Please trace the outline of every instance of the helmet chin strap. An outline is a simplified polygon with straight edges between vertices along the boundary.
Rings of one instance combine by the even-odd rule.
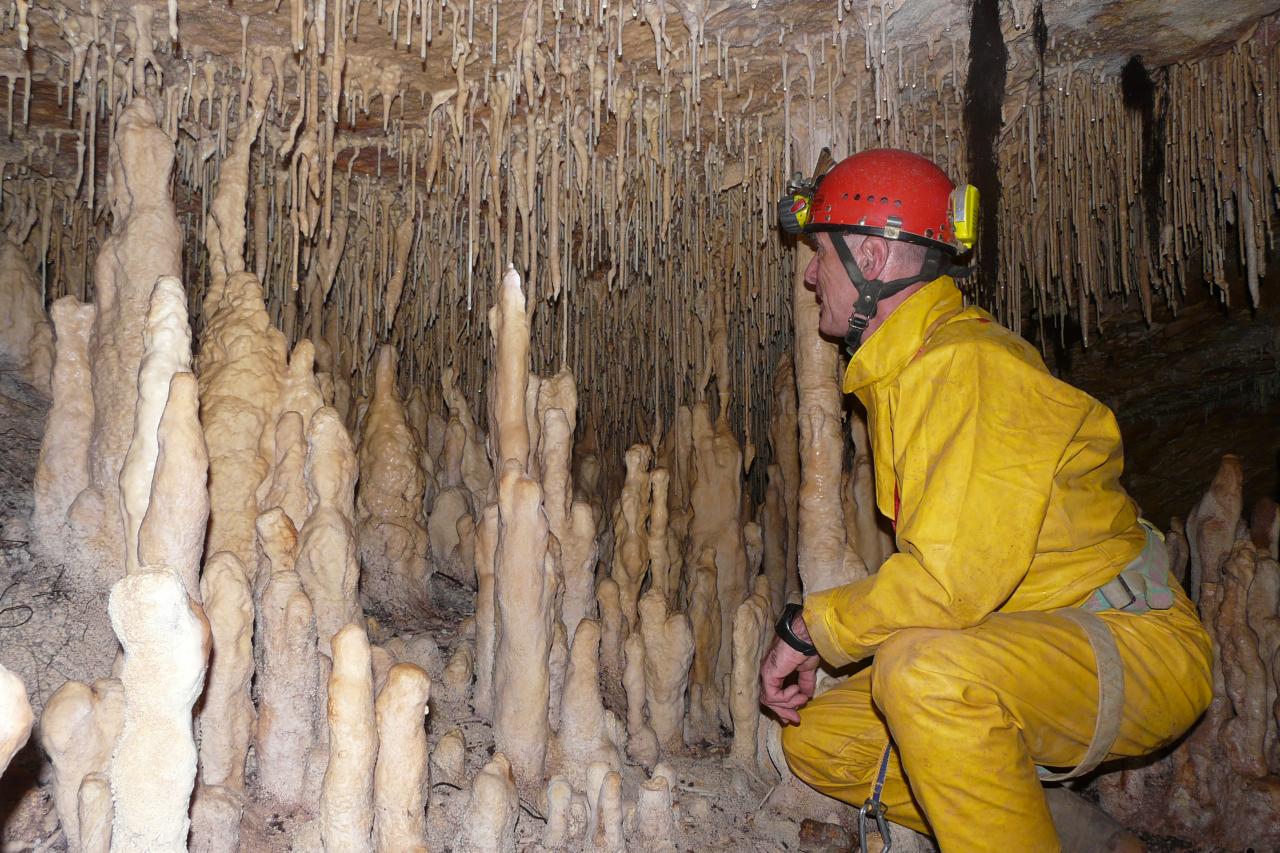
[[[880,279],[868,280],[863,274],[842,234],[833,233],[832,243],[850,280],[859,293],[848,322],[848,328],[844,338],[851,354],[858,350],[867,327],[876,314],[880,300],[891,297],[916,283],[935,280],[941,273],[943,262],[943,252],[932,248],[928,249],[920,272],[914,275],[886,282]]]

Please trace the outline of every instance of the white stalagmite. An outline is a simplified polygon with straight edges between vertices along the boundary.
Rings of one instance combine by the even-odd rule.
[[[213,644],[207,685],[197,720],[200,737],[200,757],[201,783],[210,786],[224,786],[240,792],[244,787],[245,764],[255,725],[255,709],[249,692],[255,669],[253,649],[254,604],[250,579],[245,568],[234,554],[219,551],[207,561],[200,583],[205,614],[211,630]]]
[[[51,382],[52,401],[38,459],[33,487],[34,504],[31,522],[33,552],[54,563],[68,562],[66,527],[69,511],[75,499],[89,484],[88,453],[94,418],[89,341],[97,310],[93,304],[81,303],[71,296],[64,296],[53,303],[50,313],[58,336]]]
[[[310,501],[308,518],[300,531],[296,570],[314,609],[320,650],[328,655],[331,637],[344,626],[362,619],[357,590],[359,575],[353,527],[354,489],[357,472],[355,455],[350,438],[336,410],[326,407],[316,412],[307,431],[308,448],[305,473]]]
[[[509,461],[513,461],[519,471],[527,471],[530,451],[530,437],[526,412],[526,387],[529,375],[530,324],[520,275],[509,265],[500,283],[494,306],[489,311],[489,324],[496,348],[492,392],[489,397],[492,410],[490,429],[494,454],[493,467],[495,477],[500,477]]]
[[[657,737],[660,753],[667,753],[679,747],[682,738],[685,713],[685,693],[689,679],[689,669],[694,653],[693,636],[688,617],[682,613],[669,613],[665,597],[660,590],[650,589],[641,599],[639,605],[640,632],[645,645],[645,688],[649,723]]]
[[[410,429],[396,387],[396,351],[386,343],[378,351],[373,395],[364,421],[358,459],[360,475],[357,502],[359,556],[362,568],[361,593],[370,610],[385,617],[392,626],[413,627],[429,610],[428,591],[427,532],[420,520],[425,484],[417,441]]]
[[[121,469],[133,435],[140,366],[144,352],[143,330],[154,289],[159,277],[180,275],[182,238],[169,191],[175,144],[157,125],[154,111],[147,98],[134,98],[117,120],[109,164],[108,196],[112,211],[112,233],[102,244],[94,267],[95,322],[88,348],[94,419],[88,451],[88,485],[71,506],[72,535],[85,548],[80,559],[94,561],[90,567],[103,591],[126,571],[126,530],[121,513],[120,486]],[[167,381],[158,393],[162,401],[168,389]]]
[[[2,776],[16,752],[25,745],[31,733],[34,718],[25,686],[19,677],[0,664],[0,774]]]
[[[634,445],[625,452],[625,481],[614,512],[613,525],[613,554],[611,577],[617,585],[620,607],[626,626],[624,631],[633,629],[637,622],[637,604],[649,561],[647,528],[650,512],[650,466],[653,451],[646,445]]]
[[[425,723],[431,683],[424,669],[410,663],[399,663],[391,668],[385,685],[377,697],[375,711],[379,745],[374,777],[374,848],[379,853],[407,853],[427,850],[426,805],[429,789],[429,761]]]
[[[743,770],[755,778],[761,774],[758,762],[760,710],[759,699],[759,678],[760,662],[766,645],[771,639],[769,601],[761,589],[744,599],[736,610],[732,626],[733,659],[728,700],[733,722],[733,740],[727,763]]]
[[[652,767],[658,760],[658,742],[654,731],[646,720],[645,711],[646,692],[645,683],[645,644],[638,630],[627,638],[624,645],[625,653],[625,666],[623,682],[627,698],[627,753],[631,760],[645,767]]]
[[[559,614],[567,636],[572,636],[579,621],[588,616],[594,605],[594,571],[598,553],[595,521],[589,503],[575,499],[571,472],[573,445],[573,407],[567,402],[560,403],[567,408],[545,407],[556,397],[568,396],[562,389],[565,384],[572,388],[572,375],[562,374],[544,383],[538,406],[542,410],[539,455],[544,495],[544,504],[550,530],[560,545],[560,570],[562,589]],[[576,392],[572,403],[576,407]]]
[[[198,414],[198,383],[193,373],[176,373],[169,382],[167,403],[157,429],[157,452],[147,509],[138,532],[137,552],[142,566],[170,566],[178,572],[189,595],[196,600],[200,598],[199,576],[209,510],[209,501],[207,488],[208,456]]]
[[[282,804],[300,806],[304,800],[305,770],[317,736],[320,676],[314,611],[295,569],[297,538],[291,521],[281,508],[276,508],[260,515],[256,523],[259,545],[269,564],[269,574],[256,611],[255,653],[258,657],[256,681],[258,716],[254,743],[259,787]]]
[[[635,811],[635,833],[643,848],[654,853],[675,853],[674,839],[675,823],[672,804],[672,796],[669,781],[663,776],[656,775],[639,786]]]
[[[149,503],[158,452],[158,428],[169,397],[171,379],[177,374],[191,370],[191,335],[187,320],[186,298],[181,281],[172,276],[162,276],[155,282],[143,331],[143,354],[137,376],[137,400],[131,441],[121,469],[119,487],[121,510],[125,525],[125,551],[126,573],[139,571],[138,534]]]
[[[181,578],[171,569],[140,571],[117,582],[111,592],[108,614],[123,648],[124,722],[111,760],[110,777],[115,811],[112,834],[112,849],[115,853],[185,851],[189,826],[188,809],[198,765],[190,712],[202,689],[209,650],[209,626],[199,608],[190,601]]]
[[[77,805],[77,815],[80,835],[78,841],[78,847],[72,846],[68,838],[68,849],[83,851],[83,853],[106,853],[110,850],[113,812],[110,783],[106,773],[95,772],[86,775],[79,789]]]
[[[714,677],[717,685],[731,669],[732,639],[730,629],[734,612],[747,593],[748,564],[739,513],[742,489],[742,452],[726,418],[722,415],[713,425],[706,403],[694,405],[692,415],[694,476],[690,496],[693,514],[689,530],[689,553],[697,555],[708,549],[713,550],[717,584],[714,597],[720,610],[721,631],[716,638],[720,645],[712,658]]]
[[[91,774],[106,774],[124,719],[124,690],[119,679],[102,679],[91,685],[70,681],[57,690],[46,703],[41,719],[40,731],[41,745],[52,762],[53,771],[52,784],[54,805],[71,853],[82,851],[78,802],[83,781]],[[107,820],[112,819],[108,808]]]
[[[455,850],[459,853],[516,853],[515,827],[518,814],[518,799],[511,766],[505,755],[499,751],[472,780],[466,815],[459,843]]]
[[[595,620],[585,619],[580,621],[571,647],[569,664],[561,701],[560,724],[553,746],[552,770],[565,776],[576,789],[582,790],[585,782],[584,773],[588,765],[596,761],[614,769],[621,766],[620,743],[621,739],[621,724],[604,706],[600,689],[599,662],[600,626]]]
[[[328,686],[329,763],[325,772],[319,810],[322,839],[326,853],[367,853],[372,850],[374,771],[379,749],[375,717],[370,647],[365,631],[360,625],[349,624],[336,633],[332,643],[333,667]]]
[[[508,756],[517,781],[522,785],[541,786],[546,748],[550,733],[547,710],[550,689],[549,654],[556,580],[553,566],[547,554],[547,521],[541,505],[542,490],[536,481],[510,468],[502,475],[499,485],[499,527],[495,566],[494,596],[496,619],[493,694],[495,747]]]
[[[848,583],[867,575],[866,567],[847,538],[840,492],[844,438],[842,432],[842,397],[837,377],[838,348],[818,335],[818,305],[805,285],[803,272],[813,253],[807,246],[798,245],[793,305],[795,337],[795,368],[799,423],[800,485],[798,493],[797,567],[806,595]]]

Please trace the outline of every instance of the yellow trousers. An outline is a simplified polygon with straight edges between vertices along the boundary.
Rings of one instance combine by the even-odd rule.
[[[1073,767],[1085,754],[1095,726],[1098,693],[1096,668],[1090,644],[1079,626],[1051,612],[996,613],[980,624],[965,630],[907,629],[898,632],[880,646],[870,666],[816,698],[800,710],[801,724],[783,728],[782,743],[790,766],[799,778],[828,795],[859,807],[868,796],[891,732],[894,746],[882,798],[891,821],[934,835],[944,853],[1058,851],[1059,843],[1035,766]],[[1174,608],[1138,615],[1112,611],[1099,614],[1113,630],[1125,671],[1125,701],[1121,728],[1109,757],[1140,756],[1166,745],[1186,731],[1211,700],[1211,643],[1183,592],[1177,589]]]

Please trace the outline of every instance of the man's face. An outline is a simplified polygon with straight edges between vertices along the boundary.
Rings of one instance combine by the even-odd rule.
[[[832,234],[820,232],[813,236],[814,255],[805,270],[805,283],[815,294],[820,307],[819,330],[824,335],[838,339],[844,336],[848,328],[848,322],[858,295],[832,245]]]

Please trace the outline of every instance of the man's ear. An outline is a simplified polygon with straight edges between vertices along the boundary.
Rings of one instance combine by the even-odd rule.
[[[867,235],[855,253],[855,257],[865,277],[870,281],[880,277],[888,262],[890,250],[888,241],[882,237],[871,235]]]

